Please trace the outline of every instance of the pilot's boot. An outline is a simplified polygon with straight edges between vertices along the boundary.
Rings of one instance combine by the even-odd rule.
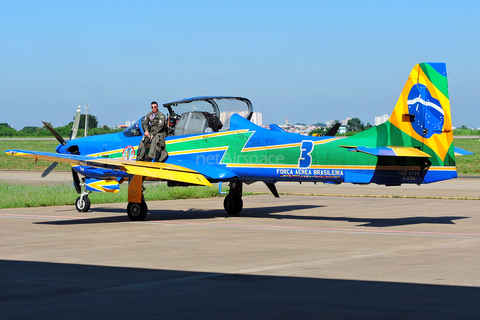
[[[165,162],[168,157],[168,155],[167,151],[166,151],[164,146],[162,146],[160,150],[161,151],[156,151],[154,162]]]
[[[161,156],[161,151],[156,151],[155,154],[155,159],[154,157],[153,162],[159,162],[160,154]]]
[[[149,162],[153,161],[151,160],[153,159],[148,156],[146,156],[143,161]]]
[[[164,162],[166,161],[168,157],[168,153],[167,152],[164,148],[163,146],[162,149],[161,155],[159,159],[159,162]]]

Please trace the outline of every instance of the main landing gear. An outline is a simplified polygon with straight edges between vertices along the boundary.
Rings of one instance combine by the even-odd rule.
[[[234,215],[238,214],[242,211],[243,207],[242,192],[242,188],[243,184],[242,181],[232,181],[229,185],[230,189],[228,194],[224,200],[224,205],[225,211],[229,214]],[[274,182],[264,182],[273,195],[278,198],[279,195]]]
[[[144,189],[143,185],[144,177],[140,176],[134,175],[131,179],[129,183],[128,192],[128,200],[129,202],[127,206],[127,213],[129,218],[133,221],[142,221],[146,218],[148,211],[148,207],[144,199],[143,194]]]
[[[233,215],[238,214],[242,211],[243,207],[242,192],[242,182],[240,181],[232,181],[229,185],[230,189],[228,195],[225,197],[224,202],[224,207],[226,212]]]
[[[144,177],[135,175],[130,179],[128,190],[128,200],[127,213],[129,218],[133,221],[141,221],[145,219],[148,213],[148,208],[143,196],[144,187],[143,186]],[[242,181],[232,181],[229,185],[230,189],[228,194],[224,200],[224,208],[228,214],[239,214],[243,208],[242,191]]]
[[[148,208],[146,202],[142,199],[141,203],[139,203],[129,202],[127,206],[127,213],[129,217],[132,221],[143,221],[146,217],[148,212]]]

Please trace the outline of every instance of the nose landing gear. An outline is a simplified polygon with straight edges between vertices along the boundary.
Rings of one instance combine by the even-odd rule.
[[[76,208],[78,212],[86,212],[90,209],[91,203],[90,199],[88,197],[89,192],[84,192],[76,199],[75,204]]]
[[[90,198],[89,200],[88,196],[90,192],[86,191],[86,187],[85,178],[80,179],[78,176],[77,172],[75,172],[72,168],[72,174],[75,188],[77,192],[77,193],[81,195],[76,199],[75,204],[77,211],[82,212],[86,212],[90,209],[91,203]]]

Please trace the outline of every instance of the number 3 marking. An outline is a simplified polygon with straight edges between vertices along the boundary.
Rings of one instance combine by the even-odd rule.
[[[310,166],[312,161],[311,155],[310,155],[313,150],[314,146],[314,145],[313,141],[305,140],[301,143],[299,162],[298,163],[299,168],[306,168]]]

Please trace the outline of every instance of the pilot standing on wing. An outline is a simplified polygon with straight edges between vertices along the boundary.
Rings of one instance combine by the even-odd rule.
[[[152,161],[152,159],[156,162],[164,162],[168,156],[165,145],[165,140],[167,125],[165,115],[158,110],[158,103],[154,100],[151,104],[152,111],[147,114],[142,120],[142,128],[144,132],[144,136],[139,145],[137,153],[137,161]],[[145,157],[146,146],[151,143],[149,154]]]

